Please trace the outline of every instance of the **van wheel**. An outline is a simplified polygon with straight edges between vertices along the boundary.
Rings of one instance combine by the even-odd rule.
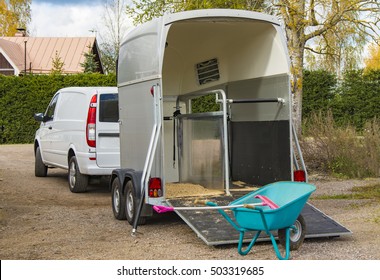
[[[129,224],[132,225],[137,211],[138,204],[138,200],[136,197],[135,192],[132,181],[130,180],[129,180],[126,185],[126,201],[125,206],[126,218]],[[138,225],[140,225],[145,224],[146,220],[146,218],[144,217],[140,217],[138,221]]]
[[[293,226],[297,229],[295,230],[291,228],[290,231],[290,250],[297,250],[302,244],[304,240],[306,233],[306,224],[304,219],[302,215],[299,215]],[[282,229],[278,230],[278,235],[279,241],[281,245],[286,246],[286,231],[285,229]]]
[[[85,192],[88,184],[88,176],[80,173],[77,161],[75,156],[72,156],[69,161],[69,171],[68,178],[70,191],[74,193],[78,193]]]
[[[118,178],[115,178],[112,183],[112,205],[113,213],[116,219],[121,220],[125,220],[126,218],[126,208],[125,203],[126,205],[126,199],[122,192]]]
[[[47,166],[43,163],[41,154],[40,149],[41,148],[37,147],[35,155],[35,176],[38,177],[46,177],[47,175]]]

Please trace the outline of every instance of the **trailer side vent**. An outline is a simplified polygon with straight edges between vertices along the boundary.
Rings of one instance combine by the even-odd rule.
[[[198,76],[198,81],[200,85],[219,80],[220,78],[218,63],[217,59],[216,58],[196,64],[196,68]]]

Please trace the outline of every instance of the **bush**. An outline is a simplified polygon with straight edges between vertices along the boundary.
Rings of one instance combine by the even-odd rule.
[[[342,125],[351,124],[361,131],[363,129],[367,121],[380,116],[380,71],[370,70],[371,71],[356,70],[346,72],[344,75],[343,81],[337,89],[333,103],[331,107],[337,124]]]
[[[326,115],[320,113],[312,114],[311,118],[307,120],[307,130],[303,133],[308,136],[302,137],[301,144],[305,161],[310,171],[323,172],[340,177],[351,178],[359,178],[375,176],[380,176],[380,122],[376,119],[366,122],[363,133],[358,133],[355,127],[351,125],[342,126],[338,126],[334,120],[330,110]]]
[[[322,70],[315,71],[304,71],[303,90],[302,113],[304,118],[308,118],[314,113],[319,111],[323,111],[325,112],[330,109],[333,105],[334,100],[336,92],[337,80],[336,76],[329,72]]]
[[[32,143],[34,138],[35,131],[39,127],[39,123],[34,120],[33,115],[38,112],[44,112],[54,94],[61,88],[73,86],[116,86],[116,79],[115,75],[88,74],[79,74],[77,75],[28,75],[23,77],[7,76],[0,75],[0,143]]]

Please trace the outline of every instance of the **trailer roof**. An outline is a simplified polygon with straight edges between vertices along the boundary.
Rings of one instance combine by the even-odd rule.
[[[237,71],[230,67],[232,75],[224,75],[220,82],[227,82],[227,76],[231,80],[244,79],[251,74],[254,68],[261,67],[263,73],[254,73],[252,77],[274,75],[287,72],[288,64],[286,60],[286,42],[276,33],[281,33],[279,21],[273,16],[251,11],[227,9],[207,9],[205,10],[196,10],[164,15],[141,25],[129,32],[121,46],[119,54],[118,77],[118,85],[120,86],[152,79],[161,78],[163,74],[163,65],[168,63],[177,69],[172,71],[178,72],[180,68],[174,65],[178,59],[187,63],[188,69],[193,69],[197,63],[219,56],[221,68],[227,69],[223,63],[234,60],[229,66],[234,65],[241,70]],[[242,62],[232,56],[239,47],[245,47],[241,57],[250,55],[250,62],[245,63],[249,69],[240,68]],[[178,54],[182,52],[182,58],[170,58],[169,48],[177,48],[174,52]],[[190,60],[187,54],[198,55]],[[216,43],[219,43],[225,47],[218,47]],[[173,31],[176,35],[169,38]],[[169,60],[164,61],[164,54]],[[235,77],[240,74],[244,76]]]
[[[158,18],[152,20],[136,27],[127,34],[126,39],[124,43],[137,36],[142,36],[145,34],[151,33],[153,28],[158,32],[160,32],[162,25],[168,25],[176,22],[190,20],[198,20],[206,19],[210,22],[210,18],[214,18],[216,22],[217,21],[227,21],[248,20],[255,20],[262,21],[277,25],[280,25],[278,19],[273,16],[261,13],[250,11],[243,10],[225,9],[208,9],[204,10],[193,10],[170,14],[166,14]]]
[[[240,19],[244,19],[264,21],[269,22],[273,24],[280,25],[279,21],[273,16],[256,12],[243,10],[229,9],[206,9],[204,10],[194,10],[182,12],[171,14],[167,14],[163,16],[163,20],[165,25],[170,24],[174,22],[187,20],[191,19],[195,19],[199,18],[200,20],[204,18],[211,19],[209,18],[222,19],[223,17],[223,21],[228,21],[228,19],[233,20]]]

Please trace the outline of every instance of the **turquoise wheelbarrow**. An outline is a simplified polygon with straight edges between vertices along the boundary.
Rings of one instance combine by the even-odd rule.
[[[240,233],[238,247],[239,254],[244,255],[248,254],[254,245],[263,230],[269,236],[277,257],[282,260],[289,259],[291,247],[291,238],[297,240],[298,247],[301,244],[305,235],[304,220],[300,214],[309,197],[315,190],[315,186],[307,183],[297,182],[277,182],[265,186],[234,201],[229,204],[234,215],[235,221],[220,207],[215,203],[208,201],[206,205],[215,207],[224,218]],[[249,231],[257,231],[248,246],[243,251],[244,234]],[[271,231],[277,230],[279,239],[281,244],[285,245],[285,256],[281,255],[274,236]],[[265,201],[264,205],[260,205],[261,201]],[[234,209],[234,205],[241,205]]]

